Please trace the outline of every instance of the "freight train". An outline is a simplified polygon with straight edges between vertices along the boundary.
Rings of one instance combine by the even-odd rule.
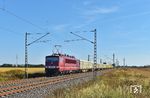
[[[89,61],[81,60],[77,59],[73,56],[66,55],[60,54],[51,54],[53,55],[46,56],[45,61],[45,70],[46,76],[52,76],[60,74],[72,73],[77,72],[81,72],[92,71],[93,65],[93,63]],[[97,70],[103,69],[106,68],[112,68],[112,65],[102,64],[97,64],[96,69]]]

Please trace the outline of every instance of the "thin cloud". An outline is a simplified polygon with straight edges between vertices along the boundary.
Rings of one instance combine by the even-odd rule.
[[[143,12],[134,14],[126,15],[119,17],[111,19],[108,19],[102,22],[109,22],[121,20],[128,18],[133,18],[139,16],[150,15],[150,11],[146,11],[148,12]]]
[[[108,14],[116,12],[119,10],[119,7],[115,6],[109,8],[95,7],[94,6],[89,9],[79,9],[78,7],[78,9],[81,14],[81,16],[84,20],[84,22],[79,24],[80,25],[75,26],[75,28],[82,28],[92,23],[98,19],[98,17],[97,16],[101,14]],[[85,4],[87,3],[85,2],[84,2]]]
[[[97,18],[93,16],[89,17],[91,16],[85,18],[85,21],[84,21],[78,25],[74,26],[75,29],[78,29],[83,28],[87,26],[95,21],[96,21]]]
[[[103,14],[107,14],[112,13],[118,11],[119,8],[116,6],[114,6],[110,8],[105,8],[97,7],[90,10],[85,11],[84,14],[87,15],[92,15]]]
[[[90,1],[84,1],[83,4],[85,6],[91,5],[93,3]]]
[[[60,32],[61,30],[61,32],[65,30],[69,27],[69,24],[58,24],[60,25],[55,25],[53,28],[54,31],[56,31]]]

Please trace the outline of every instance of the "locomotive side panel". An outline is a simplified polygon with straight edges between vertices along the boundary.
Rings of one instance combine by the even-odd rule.
[[[57,55],[46,56],[45,63],[45,71],[47,76],[51,76],[60,74],[74,72],[78,72],[80,70],[80,66],[79,62],[80,64],[79,59],[78,61],[75,57],[67,56],[56,54]]]
[[[62,67],[62,71],[76,71],[80,69],[79,61],[78,60],[74,58],[64,57],[64,67]]]

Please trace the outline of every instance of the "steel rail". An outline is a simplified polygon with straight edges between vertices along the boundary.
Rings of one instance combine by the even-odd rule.
[[[0,89],[0,97],[7,96],[17,93],[19,93],[34,89],[46,86],[57,83],[71,80],[72,79],[80,78],[89,76],[89,73],[86,74],[84,73],[80,74],[81,75],[78,74],[66,75],[62,77],[57,77],[50,80],[46,80],[34,82],[33,83],[31,82],[27,84],[14,86],[6,87]]]

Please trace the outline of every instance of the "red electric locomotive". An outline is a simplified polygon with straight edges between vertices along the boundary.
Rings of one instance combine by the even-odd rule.
[[[80,63],[79,65],[80,61],[79,60],[72,56],[59,54],[52,54],[54,55],[46,56],[45,63],[45,68],[46,76],[51,76],[65,73],[76,72],[80,70]]]

